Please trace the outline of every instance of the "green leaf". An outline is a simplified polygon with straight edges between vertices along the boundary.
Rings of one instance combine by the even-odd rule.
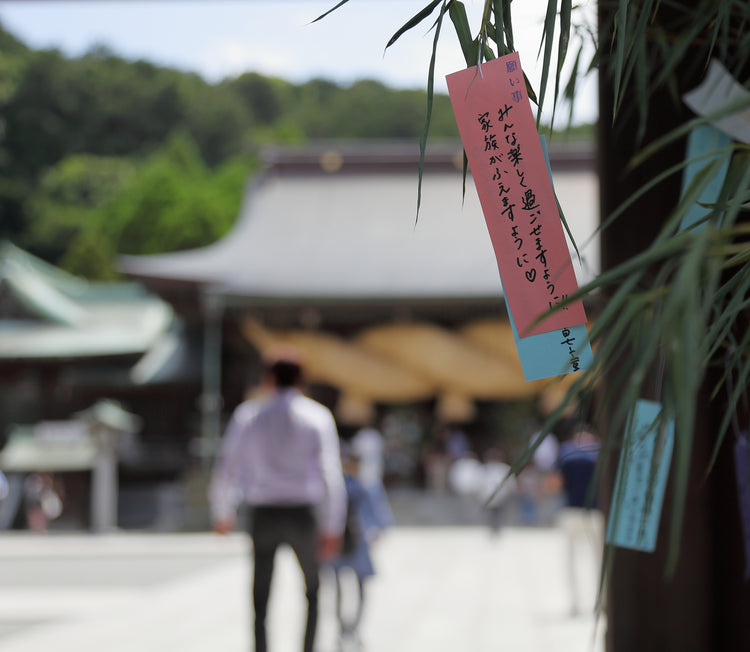
[[[495,40],[498,46],[498,55],[502,56],[502,48],[507,48],[504,36],[505,35],[504,14],[504,2],[501,0],[493,0],[493,11],[495,18]]]
[[[465,199],[466,189],[468,170],[468,158],[464,149],[462,152],[462,204]]]
[[[311,24],[317,22],[321,20],[346,3],[350,0],[342,0],[332,8],[327,11],[319,16],[311,22]]]
[[[572,0],[561,0],[560,13],[560,31],[558,43],[557,69],[556,71],[554,97],[553,102],[553,111],[551,119],[551,125],[553,125],[559,96],[560,80],[562,75],[562,71],[567,54],[569,44],[571,27],[571,22]]]
[[[419,24],[433,13],[435,9],[444,0],[435,0],[425,7],[408,21],[391,37],[386,46],[386,49],[392,45],[406,32]]]
[[[616,83],[616,93],[620,93],[615,104],[615,114],[620,109],[620,100],[624,97],[620,91],[627,87],[635,71],[636,79],[635,103],[640,111],[640,124],[644,123],[646,114],[642,111],[648,96],[648,73],[644,67],[647,63],[645,42],[647,38],[646,34],[653,7],[654,0],[643,0],[643,4],[639,8],[638,17],[632,32],[625,36],[631,16],[626,9],[622,19],[626,30],[618,32],[618,58],[621,53],[625,59],[616,63],[619,74],[619,79]]]
[[[477,57],[478,49],[477,44],[472,37],[466,12],[465,6],[462,2],[454,1],[450,3],[449,14],[452,22],[468,68],[477,65]]]
[[[556,193],[554,193],[559,215],[564,228],[573,246],[577,256],[581,260],[580,252],[574,237],[566,219],[562,208],[557,197]]]
[[[568,102],[569,106],[568,123],[572,123],[574,109],[576,96],[577,81],[580,73],[579,73],[581,58],[583,51],[583,44],[581,44],[577,52],[569,79],[563,91],[563,96]]]
[[[619,6],[614,18],[613,36],[616,48],[614,62],[614,81],[613,86],[614,100],[613,121],[616,116],[620,107],[623,71],[625,67],[625,55],[627,47],[627,42],[628,4],[628,0],[619,0]]]
[[[541,79],[540,83],[537,116],[537,128],[539,128],[544,99],[551,66],[551,56],[554,36],[555,24],[555,18],[557,11],[557,0],[548,0],[547,10],[544,25],[543,35],[540,43],[539,54],[544,47]]]
[[[530,100],[534,103],[538,105],[538,99],[534,90],[525,72],[524,75],[524,79],[526,90]]]
[[[503,15],[503,21],[507,47],[509,52],[515,51],[514,45],[511,9],[511,4],[512,0],[504,0]]]
[[[435,65],[437,46],[439,40],[443,18],[446,12],[446,1],[444,0],[436,24],[435,34],[433,42],[432,52],[429,66],[427,92],[427,110],[424,128],[420,140],[420,153],[418,177],[418,191],[415,224],[418,220],[420,207],[425,153],[432,113],[434,94],[434,83]]]

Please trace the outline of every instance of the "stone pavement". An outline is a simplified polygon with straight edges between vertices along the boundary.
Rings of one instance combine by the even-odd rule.
[[[118,533],[110,535],[55,533],[43,536],[12,532],[0,535],[0,649],[4,652],[246,652],[251,649],[248,624],[250,567],[246,557],[249,543],[244,535]],[[597,576],[594,549],[585,554],[582,571],[587,607],[585,615],[570,617],[566,578],[566,547],[562,533],[554,528],[507,527],[497,537],[481,526],[394,526],[372,549],[378,573],[367,586],[368,600],[361,630],[362,649],[371,652],[474,652],[497,651],[528,652],[600,652],[604,621],[596,623],[592,612]],[[270,652],[297,652],[300,646],[304,613],[302,580],[291,551],[279,551],[276,573],[272,589],[269,640]],[[323,652],[339,651],[330,578],[324,576],[317,650]]]

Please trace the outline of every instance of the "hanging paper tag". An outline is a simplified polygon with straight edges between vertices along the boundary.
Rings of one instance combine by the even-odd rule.
[[[528,382],[580,371],[589,367],[593,361],[593,354],[589,343],[586,325],[581,324],[531,336],[520,338],[509,306],[508,313],[525,380]]]
[[[736,440],[734,449],[736,477],[742,528],[745,550],[745,582],[750,578],[750,446],[746,432],[742,432]]]
[[[586,317],[582,301],[578,300],[537,322],[544,313],[577,290],[577,282],[531,110],[518,54],[514,53],[446,76],[449,93],[462,141],[483,211],[498,264],[505,293],[521,338],[586,323]]]
[[[670,466],[674,439],[674,422],[662,423],[659,417],[662,408],[660,403],[640,399],[628,418],[609,517],[606,538],[607,543],[642,551],[652,552],[655,548],[664,495]],[[659,431],[660,424],[663,430]]]
[[[585,323],[520,339],[510,306],[506,299],[509,319],[525,379],[527,382],[566,374],[586,369],[593,363],[593,356]],[[552,174],[544,136],[539,136],[548,173],[552,180]]]
[[[716,59],[712,59],[705,78],[699,86],[683,95],[683,101],[699,116],[709,116],[726,108],[734,103],[741,103],[745,100],[750,99],[750,92],[743,85],[736,81],[729,71]],[[746,107],[741,110],[726,116],[711,121],[714,125],[740,142],[750,144],[750,107]]]
[[[724,153],[719,153],[721,149],[731,144],[732,140],[725,132],[711,125],[703,125],[692,130],[689,134],[685,158],[688,162],[683,173],[682,194],[684,194],[699,171],[720,157],[725,157],[715,174],[709,180],[696,201],[686,213],[679,228],[683,230],[695,224],[710,213],[711,209],[705,206],[717,203],[729,166],[729,156]],[[700,229],[706,227],[704,223],[693,228]]]

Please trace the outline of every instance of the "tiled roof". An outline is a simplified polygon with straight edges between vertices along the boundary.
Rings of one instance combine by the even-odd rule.
[[[469,177],[463,195],[462,154],[460,143],[436,144],[426,157],[421,192],[421,206],[417,220],[418,146],[414,143],[334,143],[267,150],[265,171],[250,185],[234,229],[218,243],[200,249],[153,256],[121,256],[120,269],[137,278],[193,284],[208,291],[241,298],[249,303],[308,301],[479,298],[502,296],[497,266],[478,199]],[[551,150],[554,181],[560,203],[579,246],[593,235],[598,221],[598,185],[590,148]],[[596,269],[598,253],[596,241],[584,251],[591,267],[579,275],[587,279]]]
[[[5,241],[0,248],[0,360],[67,358],[143,354],[168,329],[173,319],[172,308],[158,298],[147,293],[137,283],[93,283],[68,275]]]

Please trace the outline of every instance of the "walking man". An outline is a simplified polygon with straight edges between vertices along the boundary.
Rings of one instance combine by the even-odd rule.
[[[281,544],[288,544],[294,552],[304,575],[307,604],[304,652],[312,652],[318,615],[319,564],[332,558],[339,551],[345,520],[346,496],[340,460],[338,435],[333,417],[329,409],[301,394],[302,370],[299,361],[289,354],[267,362],[264,371],[264,383],[270,391],[263,398],[245,401],[236,408],[227,427],[209,488],[209,498],[215,532],[227,534],[234,527],[237,504],[243,500],[250,506],[249,533],[253,540],[254,574],[252,592],[254,615],[255,652],[266,652],[266,617],[276,549]]]

